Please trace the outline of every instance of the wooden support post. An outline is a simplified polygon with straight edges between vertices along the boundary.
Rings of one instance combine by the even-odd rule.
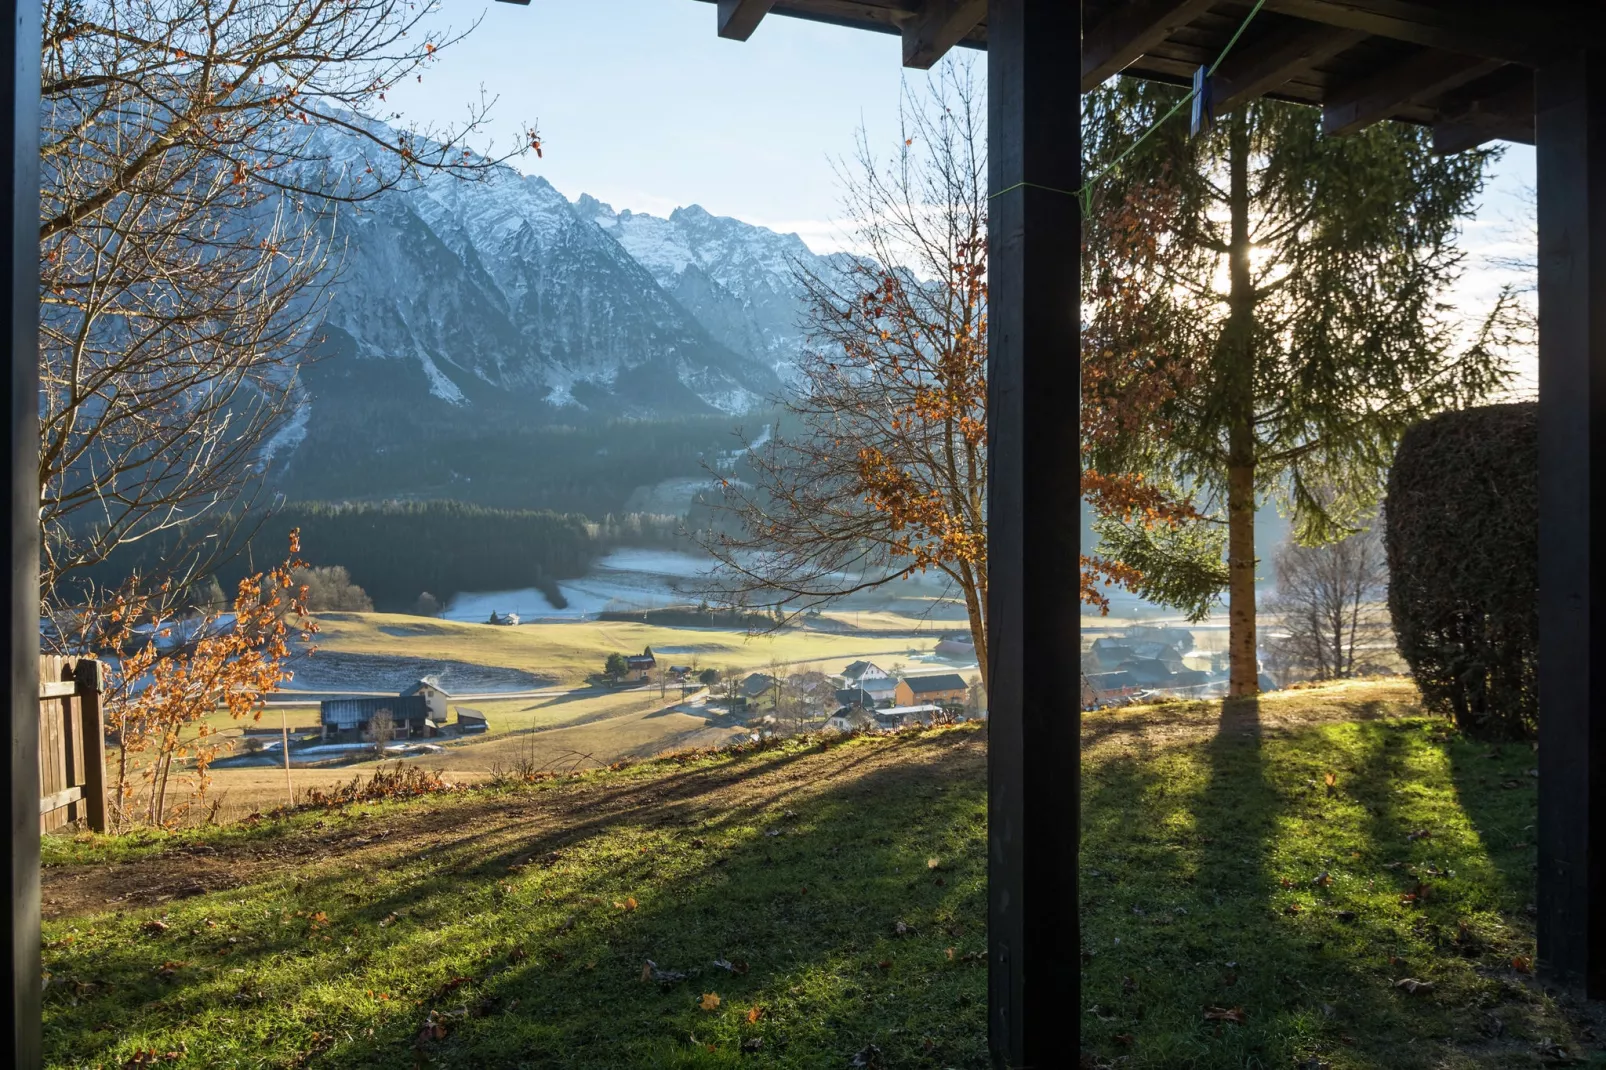
[[[9,417],[3,453],[6,484],[5,565],[0,581],[4,596],[4,636],[9,668],[9,698],[0,714],[10,749],[7,781],[9,844],[5,850],[8,898],[4,930],[6,964],[0,972],[0,1000],[4,1000],[0,1062],[24,1069],[41,1065],[41,984],[39,867],[40,793],[38,739],[38,599],[37,366],[39,179],[38,168],[40,5],[36,0],[17,0],[5,10],[0,33],[0,59],[9,102],[0,105],[0,143],[5,155],[0,171],[0,333],[8,369],[6,399]]]
[[[1079,656],[1079,200],[1079,4],[1058,0],[991,0],[989,7],[989,476],[989,777],[988,852],[989,1043],[995,1065],[1017,1068],[1059,1068],[1075,1061],[1080,979],[1077,869],[1079,813],[1079,706],[1062,684],[1066,670]]]
[[[1540,683],[1538,858],[1538,952],[1541,975],[1551,984],[1596,998],[1606,998],[1606,51],[1581,51],[1552,58],[1536,73],[1536,118],[1539,240]]]
[[[85,817],[90,829],[98,833],[105,833],[109,828],[105,759],[105,729],[102,696],[104,685],[103,664],[97,660],[86,658],[78,661],[74,675],[77,686],[80,715],[80,730],[83,741],[84,779],[82,783]]]

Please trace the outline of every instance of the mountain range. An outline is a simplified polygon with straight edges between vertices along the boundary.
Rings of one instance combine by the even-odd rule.
[[[356,452],[414,454],[419,441],[508,435],[539,428],[620,420],[735,419],[762,409],[789,376],[806,341],[804,293],[796,272],[829,273],[842,261],[814,253],[798,238],[689,206],[664,218],[615,209],[587,195],[571,202],[544,179],[502,166],[473,181],[438,173],[340,215],[341,257],[317,357],[301,369],[302,399],[294,420],[271,445],[271,461],[294,492],[357,497],[362,489],[330,484],[328,465]],[[407,495],[441,492],[441,487],[394,487],[378,492]]]

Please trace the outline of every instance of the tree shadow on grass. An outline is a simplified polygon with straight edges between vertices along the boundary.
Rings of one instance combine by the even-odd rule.
[[[1401,899],[1403,872],[1388,867],[1405,840],[1406,809],[1436,806],[1447,827],[1455,823],[1445,785],[1432,779],[1425,750],[1385,742],[1403,728],[1384,719],[1267,730],[1256,701],[1225,703],[1215,736],[1200,746],[1143,747],[1090,774],[1088,864],[1113,870],[1113,880],[1087,874],[1086,924],[1093,955],[1084,969],[1084,1032],[1090,1052],[1134,1068],[1286,1067],[1314,1060],[1337,1068],[1438,1066],[1464,1021],[1464,1003],[1481,998],[1486,983],[1462,960],[1454,917],[1484,883],[1482,873],[1421,906]],[[1397,942],[1425,960],[1410,966],[1439,982],[1415,996],[1393,986],[1401,967],[1389,959]],[[1117,838],[1100,834],[1100,810],[1121,809],[1119,822]]]
[[[306,1063],[330,1067],[463,1066],[839,1066],[874,1044],[889,1066],[984,1066],[985,782],[973,751],[958,776],[948,761],[919,761],[942,754],[911,740],[893,743],[907,763],[851,754],[794,784],[767,781],[733,799],[693,790],[533,837],[469,837],[437,850],[399,854],[379,874],[329,873],[257,892],[251,911],[229,911],[225,901],[191,901],[173,910],[159,951],[134,938],[95,952],[101,982],[52,1003],[47,1038],[55,1062],[123,1062],[139,1047],[171,1051],[184,1042],[199,1065]],[[258,903],[271,915],[210,969],[221,936],[205,926],[207,913],[244,921]],[[301,917],[281,926],[279,905],[316,904],[323,922]],[[648,959],[688,978],[664,985],[640,978]],[[701,1010],[701,996],[718,992],[720,1007]],[[186,963],[159,977],[163,956]],[[722,970],[714,960],[746,964],[745,973]]]

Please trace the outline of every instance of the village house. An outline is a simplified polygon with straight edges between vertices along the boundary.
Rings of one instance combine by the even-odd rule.
[[[975,658],[976,654],[973,636],[967,634],[943,637],[934,647],[934,653],[941,657],[952,659],[960,659]]]
[[[396,696],[353,697],[324,700],[320,704],[320,721],[323,739],[327,741],[355,741],[370,738],[376,716],[387,714],[390,719],[390,733],[393,740],[433,736],[446,726],[449,717],[448,696],[434,677],[426,677]]]
[[[892,729],[918,724],[929,726],[939,720],[949,717],[949,711],[938,705],[930,702],[913,705],[902,705],[876,710],[872,713],[879,728]]]
[[[750,701],[757,699],[773,689],[777,682],[774,677],[764,673],[752,673],[740,683],[741,696]]]
[[[1139,690],[1137,683],[1128,672],[1117,671],[1097,673],[1083,673],[1082,678],[1082,708],[1087,709],[1110,704],[1132,696]]]
[[[876,699],[870,692],[858,687],[838,689],[834,692],[835,700],[840,710],[844,710],[857,708],[867,710],[875,709],[878,704]]]
[[[897,682],[895,693],[895,707],[906,707],[929,704],[963,706],[968,699],[969,687],[957,672],[905,678]]]
[[[859,686],[868,681],[890,679],[892,675],[873,663],[861,660],[849,664],[843,671],[841,675],[842,679],[847,686]]]
[[[650,652],[639,655],[631,655],[626,657],[628,672],[633,679],[640,681],[647,680],[651,671],[656,668],[656,659]]]

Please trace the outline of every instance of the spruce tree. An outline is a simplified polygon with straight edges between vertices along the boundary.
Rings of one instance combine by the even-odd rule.
[[[1436,158],[1426,129],[1388,121],[1349,138],[1324,137],[1317,109],[1265,100],[1242,106],[1197,137],[1177,118],[1151,129],[1182,91],[1120,78],[1084,99],[1084,173],[1091,176],[1088,244],[1098,243],[1101,223],[1147,228],[1152,256],[1113,259],[1086,252],[1084,369],[1091,353],[1139,371],[1111,389],[1163,389],[1156,417],[1097,444],[1090,459],[1096,469],[1149,472],[1155,483],[1190,494],[1199,515],[1181,526],[1105,520],[1097,524],[1103,551],[1142,571],[1141,594],[1200,615],[1226,588],[1230,626],[1230,696],[1250,696],[1258,692],[1254,533],[1256,508],[1270,498],[1292,515],[1296,539],[1310,544],[1342,536],[1378,500],[1395,445],[1407,426],[1434,412],[1482,400],[1506,382],[1505,347],[1515,320],[1508,294],[1468,329],[1446,296],[1465,266],[1458,228],[1473,211],[1495,153],[1483,150]]]

